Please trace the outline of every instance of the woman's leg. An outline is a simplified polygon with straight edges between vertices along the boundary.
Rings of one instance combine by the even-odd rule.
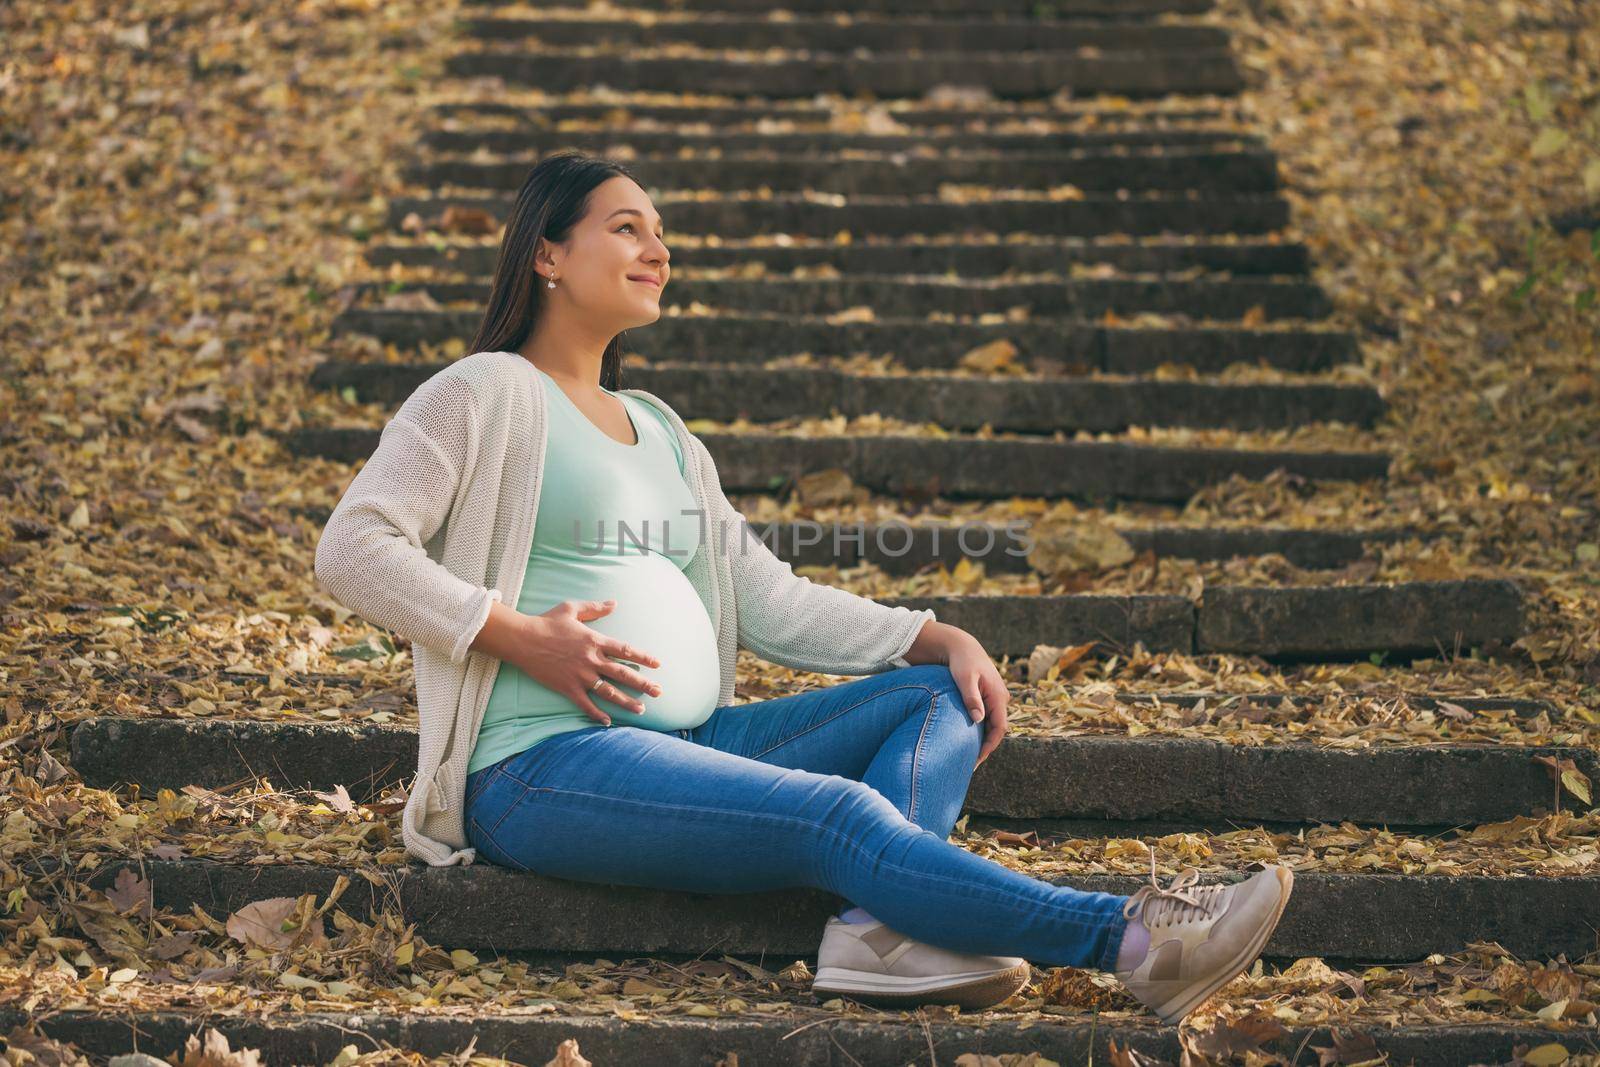
[[[596,726],[551,737],[497,765],[472,783],[467,802],[467,839],[490,862],[567,879],[709,893],[738,893],[808,885],[855,900],[888,925],[913,938],[955,951],[1018,956],[1045,964],[1112,969],[1126,921],[1120,912],[1127,897],[1054,886],[980,857],[913,823],[875,788],[847,777],[776,766],[693,743],[676,735],[637,728]]]
[[[717,708],[704,724],[684,733],[697,744],[779,766],[847,777],[866,783],[890,801],[908,821],[947,839],[961,813],[987,723],[973,722],[947,665],[923,664],[871,675],[825,688],[774,699]],[[872,917],[866,908],[854,916],[847,901],[840,912],[845,917]]]
[[[777,766],[843,776],[867,783],[889,800],[911,822],[947,838],[960,815],[986,726],[972,721],[947,665],[929,664],[907,667],[785,697],[717,708],[704,724],[687,732],[688,741]]]

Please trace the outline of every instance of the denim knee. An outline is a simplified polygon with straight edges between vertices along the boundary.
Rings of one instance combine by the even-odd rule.
[[[926,687],[937,696],[946,696],[951,714],[935,715],[931,728],[954,734],[970,741],[974,762],[981,745],[983,734],[983,724],[974,722],[967,708],[966,698],[947,664],[934,663],[930,664],[918,664],[899,669],[900,676],[909,682]]]
[[[920,685],[926,686],[937,694],[948,696],[953,703],[965,716],[966,710],[966,697],[947,664],[934,663],[930,664],[919,664],[900,669],[900,675],[908,681]]]

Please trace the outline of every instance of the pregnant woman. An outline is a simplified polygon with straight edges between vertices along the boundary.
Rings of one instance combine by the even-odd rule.
[[[1028,962],[1109,970],[1166,1022],[1176,1022],[1256,960],[1282,913],[1293,879],[1276,865],[1232,885],[1193,886],[1194,871],[1161,888],[1154,877],[1131,896],[1081,891],[1028,877],[949,842],[973,772],[1004,736],[1007,687],[977,639],[924,611],[893,607],[797,576],[755,535],[723,494],[710,453],[669,405],[644,390],[620,388],[621,331],[657,321],[671,259],[650,197],[620,164],[565,151],[542,159],[522,186],[506,226],[484,320],[469,355],[438,372],[406,399],[332,515],[316,549],[316,578],[341,603],[412,641],[419,707],[419,768],[401,822],[408,853],[438,867],[482,858],[507,868],[574,880],[715,894],[813,886],[845,900],[823,928],[814,991],[880,1003],[991,1006],[1016,993],[1029,978]],[[863,678],[775,699],[734,704],[736,649],[794,668]]]

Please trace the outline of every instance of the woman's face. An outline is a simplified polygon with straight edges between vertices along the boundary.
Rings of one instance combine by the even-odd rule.
[[[588,213],[561,248],[554,266],[556,289],[545,289],[543,296],[569,302],[587,319],[608,324],[606,328],[619,330],[655,322],[660,316],[660,300],[668,278],[669,252],[662,239],[663,225],[645,191],[631,179],[619,175],[595,187]],[[541,263],[541,270],[548,278],[549,270]]]

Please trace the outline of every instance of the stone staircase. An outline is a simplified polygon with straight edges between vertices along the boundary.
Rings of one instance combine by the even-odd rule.
[[[433,270],[439,280],[366,286],[336,326],[398,350],[402,359],[327,361],[309,383],[370,406],[366,425],[299,428],[282,438],[293,455],[357,463],[373,451],[383,419],[476,327],[495,250],[489,226],[540,154],[564,146],[626,156],[675,234],[673,282],[661,321],[631,337],[623,383],[658,393],[686,417],[735,425],[702,431],[729,494],[786,495],[805,474],[832,468],[919,518],[906,553],[883,552],[871,521],[838,524],[866,535],[802,544],[797,524],[752,522],[796,566],[876,566],[899,576],[969,561],[996,573],[1032,574],[988,522],[944,526],[940,501],[1071,500],[1112,518],[1136,552],[1197,562],[1278,553],[1304,571],[1334,571],[1408,531],[1402,527],[1312,529],[1178,521],[1193,495],[1228,479],[1384,480],[1391,460],[1369,437],[1385,408],[1376,390],[1336,374],[1361,358],[1356,338],[1323,322],[1330,311],[1303,246],[1280,235],[1289,218],[1271,149],[1241,124],[1227,97],[1243,84],[1222,31],[1193,21],[1205,0],[992,0],[791,0],[781,20],[750,0],[662,0],[619,13],[474,9],[447,73],[462,80],[460,99],[438,106],[410,180],[421,192],[391,200],[390,233],[373,238],[371,265]],[[1593,779],[1600,770],[1592,749],[1562,746],[1237,744],[1160,734],[1053,736],[1014,731],[973,778],[966,827],[1093,837],[1223,833],[1242,825],[1292,833],[1327,824],[1386,828],[1403,842],[1549,810],[1552,784],[1534,757],[1570,758]],[[225,914],[261,897],[325,894],[345,876],[347,911],[397,905],[429,942],[553,962],[616,955],[811,957],[834,897],[806,890],[689,901],[681,894],[570,883],[497,868],[399,865],[390,881],[320,862],[239,864],[194,858],[105,862],[90,882],[109,887],[124,868],[144,871],[159,907]],[[1206,585],[1202,597],[1127,593],[883,596],[971,631],[996,655],[1025,658],[1039,644],[1254,656],[1279,663],[1438,655],[1518,638],[1525,609],[1513,582],[1489,579],[1376,584]],[[751,1063],[900,1063],[928,1055],[1033,1050],[1067,1063],[1105,1054],[1107,1037],[1175,1062],[1177,1033],[1154,1025],[969,1023],[953,1018],[915,1026],[888,1012],[786,1039],[790,1020],[560,1018],[432,1022],[344,1015],[228,1025],[285,1057],[332,1058],[353,1028],[425,1051],[459,1048],[476,1032],[494,1052],[543,1063],[567,1035],[597,1064],[708,1064],[734,1050]],[[1600,877],[1304,871],[1265,957],[1400,963],[1489,941],[1536,960],[1595,951]],[[347,789],[356,801],[379,799],[415,772],[415,725],[103,718],[79,724],[71,739],[74,768],[93,787],[216,788],[261,775],[280,788]],[[1504,1063],[1516,1045],[1563,1039],[1561,1031],[1511,1025],[1371,1030],[1396,1064]],[[1117,693],[1126,704],[1294,716],[1322,699],[1303,694]],[[1538,701],[1394,691],[1402,715],[1557,716]],[[939,427],[936,435],[877,430],[797,435],[785,420],[833,417]],[[1131,894],[1145,878],[1091,872],[1050,877],[1083,888]],[[839,124],[827,94],[873,98],[870,118]],[[992,99],[932,102],[923,94],[943,85],[982,85]],[[847,363],[857,352],[892,356],[907,374],[875,374]],[[970,353],[997,344],[1012,350],[991,373],[973,373]],[[1302,433],[1314,444],[1250,445],[1250,435]],[[1330,1039],[1321,1027],[1291,1027],[1284,1047]],[[1282,375],[1246,382],[1221,373],[1239,362]],[[326,674],[296,680],[348,689],[361,680]],[[158,1037],[182,1021],[150,1017],[142,1029]],[[519,86],[550,93],[549,102],[516,103]],[[84,1020],[82,1034],[111,1048],[110,1032]],[[989,535],[935,538],[936,527]],[[794,365],[800,353],[842,364]]]

